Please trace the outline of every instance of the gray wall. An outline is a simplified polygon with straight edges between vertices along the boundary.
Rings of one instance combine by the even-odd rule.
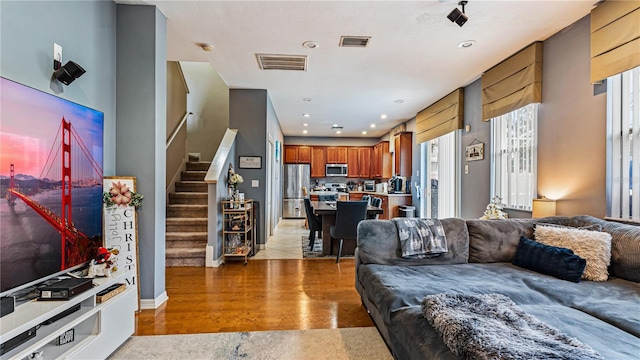
[[[590,17],[587,16],[544,42],[542,103],[539,114],[538,179],[538,194],[560,199],[557,203],[557,215],[585,214],[599,217],[606,217],[606,93],[594,95],[593,85],[590,84]]]
[[[271,160],[275,162],[275,172],[270,180],[274,182],[273,189],[276,189],[273,194],[273,200],[275,204],[271,204],[271,207],[277,209],[275,216],[272,215],[274,222],[274,228],[277,223],[277,221],[282,215],[282,191],[283,157],[281,153],[280,153],[277,161],[274,159]],[[270,98],[267,93],[267,131],[268,135],[274,142],[274,148],[275,146],[275,141],[278,141],[280,145],[280,152],[282,152],[282,145],[284,141],[284,137],[282,131],[278,118]],[[269,152],[268,143],[264,153],[268,156]],[[266,231],[264,237],[268,237]],[[267,160],[263,162],[267,165]],[[265,218],[264,224],[267,223]]]
[[[229,89],[210,63],[190,62],[180,62],[190,92],[187,96],[187,109],[194,114],[187,121],[188,136],[188,153],[201,153],[201,161],[211,161],[215,154],[229,124]]]
[[[155,299],[165,291],[165,239],[166,187],[165,183],[166,157],[166,19],[162,13],[153,6],[117,5],[117,135],[115,141],[117,161],[116,170],[118,175],[137,176],[137,191],[145,196],[143,207],[138,213],[138,231],[141,299]]]
[[[116,128],[115,68],[116,64],[116,5],[111,1],[88,2],[44,1],[35,2],[23,1],[0,1],[0,76],[104,112],[104,175],[115,175],[116,149],[114,141]],[[63,62],[71,60],[81,65],[87,72],[68,87],[52,80],[53,66],[53,42],[63,45]],[[74,17],[73,21],[62,21],[70,14],[82,14]]]
[[[461,202],[460,217],[467,219],[481,217],[486,207],[490,200],[490,177],[491,129],[490,122],[482,122],[481,95],[481,80],[477,80],[465,87],[464,92],[464,125],[470,125],[469,133],[462,129],[460,155],[462,168],[460,169],[461,183]],[[465,147],[472,143],[475,139],[485,144],[485,158],[481,160],[466,162],[464,151]],[[469,173],[465,175],[464,168],[465,164],[468,165]]]
[[[238,186],[239,191],[245,194],[245,199],[252,199],[259,202],[260,211],[259,222],[260,231],[258,233],[257,244],[265,244],[265,222],[266,186],[266,171],[265,164],[267,144],[267,103],[268,99],[267,90],[256,90],[230,89],[229,122],[229,128],[238,129],[238,134],[236,138],[236,155],[234,166],[235,171],[243,177],[244,182]],[[239,156],[261,156],[263,160],[262,169],[240,169],[236,166]],[[255,188],[251,187],[252,180],[259,180],[259,187]]]

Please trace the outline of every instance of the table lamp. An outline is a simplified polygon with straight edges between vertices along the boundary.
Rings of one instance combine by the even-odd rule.
[[[556,200],[549,199],[544,197],[537,199],[533,199],[532,214],[532,218],[539,218],[551,216],[556,216]]]

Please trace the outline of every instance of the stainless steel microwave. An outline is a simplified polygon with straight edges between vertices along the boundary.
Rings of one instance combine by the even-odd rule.
[[[337,176],[346,177],[348,174],[347,169],[347,164],[326,164],[326,175],[327,177],[332,176]]]

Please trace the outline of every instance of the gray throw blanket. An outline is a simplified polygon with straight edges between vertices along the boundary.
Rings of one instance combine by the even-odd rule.
[[[448,251],[446,239],[443,227],[441,221],[438,219],[397,218],[393,219],[398,230],[398,234],[403,258],[429,258],[438,256]]]
[[[422,303],[423,315],[439,334],[452,353],[466,359],[604,359],[600,354],[587,345],[538,320],[525,312],[506,296],[498,294],[477,295],[453,294],[442,293],[425,297]]]

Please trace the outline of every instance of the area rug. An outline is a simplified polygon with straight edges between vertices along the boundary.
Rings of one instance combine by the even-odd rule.
[[[108,359],[118,359],[222,359],[229,360],[244,359],[312,359],[316,360],[341,359],[385,360],[393,358],[375,327],[327,329],[280,331],[246,332],[181,335],[134,336]]]
[[[322,256],[322,246],[323,242],[321,237],[317,237],[314,243],[313,251],[309,249],[310,241],[308,235],[302,235],[302,246],[303,258],[335,258],[337,255],[330,255]],[[342,254],[340,258],[346,258],[353,257],[353,255],[346,255]]]

